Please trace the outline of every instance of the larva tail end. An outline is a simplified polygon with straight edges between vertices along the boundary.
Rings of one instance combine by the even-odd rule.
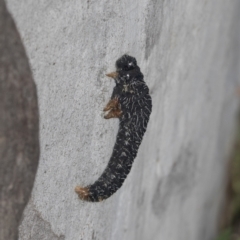
[[[87,187],[76,186],[75,189],[75,191],[78,195],[80,199],[86,201],[90,201],[89,194],[89,188]]]

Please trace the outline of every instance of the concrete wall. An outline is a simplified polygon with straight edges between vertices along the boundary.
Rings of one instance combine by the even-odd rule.
[[[20,239],[49,240],[107,239],[174,240],[212,240],[216,232],[225,183],[226,157],[230,143],[238,100],[234,92],[239,83],[239,25],[240,5],[238,0],[214,0],[210,1],[188,0],[149,0],[55,1],[7,0],[8,7],[15,19],[27,51],[38,90],[40,114],[41,157],[34,189],[20,228]],[[118,120],[104,120],[102,110],[110,97],[114,83],[105,77],[105,73],[114,70],[114,63],[124,52],[136,57],[150,89],[153,100],[153,110],[148,128],[131,172],[121,189],[109,199],[100,203],[87,203],[79,200],[73,189],[78,184],[86,185],[95,181],[105,168],[111,153],[118,127]]]

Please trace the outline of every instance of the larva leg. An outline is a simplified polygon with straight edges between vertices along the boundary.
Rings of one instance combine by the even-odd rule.
[[[118,99],[114,98],[115,99],[110,99],[110,100],[106,106],[103,110],[104,111],[108,111],[115,108],[118,108]]]
[[[111,109],[108,113],[108,114],[103,117],[106,119],[114,118],[118,118],[122,115],[122,111],[118,108],[113,108],[115,109]]]
[[[89,200],[89,189],[86,187],[76,186],[75,189],[75,191],[78,195],[80,199],[87,201]]]

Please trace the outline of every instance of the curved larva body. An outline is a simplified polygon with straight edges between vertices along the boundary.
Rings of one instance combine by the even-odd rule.
[[[81,199],[89,201],[96,202],[106,199],[116,192],[122,185],[127,176],[130,171],[147,126],[152,108],[152,101],[149,94],[149,90],[143,79],[143,76],[138,66],[131,67],[130,70],[125,68],[123,69],[118,67],[122,64],[121,60],[125,64],[132,64],[132,60],[136,60],[129,56],[125,55],[117,61],[117,78],[115,75],[116,86],[113,91],[111,99],[109,103],[114,102],[115,105],[108,109],[110,111],[106,118],[119,117],[119,129],[116,141],[111,158],[105,170],[96,182],[89,186],[83,188],[77,186],[75,190]]]

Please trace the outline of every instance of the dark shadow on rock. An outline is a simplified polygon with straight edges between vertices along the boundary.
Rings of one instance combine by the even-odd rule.
[[[0,167],[0,240],[14,240],[18,239],[18,226],[20,222],[23,211],[29,199],[32,189],[38,164],[39,154],[39,120],[36,88],[29,65],[29,63],[21,39],[14,22],[7,10],[4,1],[0,0]]]
[[[64,240],[66,236],[62,235],[58,235],[54,233],[49,222],[44,219],[36,208],[36,206],[34,205],[32,200],[30,200],[28,205],[26,209],[27,214],[24,216],[23,223],[20,227],[20,239],[23,240]],[[24,227],[21,226],[25,225],[24,226]]]
[[[159,39],[162,28],[163,22],[163,10],[164,0],[152,0],[154,1],[150,1],[148,6],[147,7],[148,11],[147,12],[146,23],[145,27],[146,35],[146,41],[145,58],[148,59],[149,55],[150,55],[152,50],[158,41]]]
[[[180,151],[179,155],[176,159],[171,171],[168,176],[160,179],[157,185],[154,196],[152,202],[152,210],[155,215],[159,218],[163,217],[167,209],[169,204],[173,198],[175,199],[177,198],[180,204],[184,202],[187,199],[190,192],[194,187],[194,183],[195,179],[194,176],[196,160],[196,156],[194,154],[194,149],[189,145],[188,147],[184,148]]]

